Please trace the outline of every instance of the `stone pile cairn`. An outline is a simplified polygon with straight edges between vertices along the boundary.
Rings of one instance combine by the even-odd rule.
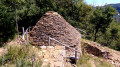
[[[48,41],[49,43],[49,39],[48,38],[50,37],[55,39],[65,44],[70,47],[77,48],[79,52],[83,52],[81,50],[81,34],[72,26],[67,22],[66,21],[65,19],[56,12],[50,11],[49,11],[45,13],[36,24],[34,28],[29,32],[29,40],[32,45],[39,46],[44,46],[42,45],[47,46],[49,45]],[[51,40],[50,43],[51,46],[60,45],[61,45],[61,44]],[[78,56],[79,56],[83,53],[79,53]],[[67,48],[66,49],[67,51]]]

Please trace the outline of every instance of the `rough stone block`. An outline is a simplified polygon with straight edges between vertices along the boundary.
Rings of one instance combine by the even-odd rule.
[[[48,47],[44,46],[40,46],[40,49],[46,49]]]
[[[45,59],[42,61],[46,62],[49,62],[49,59]]]
[[[61,62],[54,62],[55,67],[62,67],[63,63]]]
[[[38,51],[38,55],[39,57],[43,55],[41,50],[39,53]]]
[[[55,48],[57,50],[62,50],[63,49],[64,51],[65,47],[66,46],[60,46],[56,45]]]
[[[50,58],[49,54],[45,54],[44,57],[45,58]]]
[[[47,52],[47,50],[42,50],[43,53]]]
[[[52,46],[47,46],[47,50],[50,49],[54,49],[54,47]]]
[[[65,56],[66,52],[65,50],[59,50],[59,54],[63,56]]]

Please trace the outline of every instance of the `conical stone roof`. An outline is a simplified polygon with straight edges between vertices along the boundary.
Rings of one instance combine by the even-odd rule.
[[[31,44],[34,45],[40,46],[43,45],[47,46],[48,44],[48,39],[49,41],[48,37],[51,37],[71,47],[77,47],[80,52],[81,50],[81,34],[72,26],[60,15],[56,12],[50,11],[49,11],[45,13],[36,24],[34,28],[29,32],[29,39]],[[50,45],[59,45],[61,44],[57,43],[56,42],[51,40],[50,43]]]

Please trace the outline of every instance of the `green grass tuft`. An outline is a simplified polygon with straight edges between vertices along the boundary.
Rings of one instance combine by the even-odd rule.
[[[103,58],[91,56],[86,54],[82,54],[84,55],[79,59],[77,63],[77,67],[92,67],[91,61],[89,60],[92,60],[93,61],[95,66],[98,67],[115,67],[113,65],[109,63],[105,60],[103,60]],[[101,61],[102,60],[104,61]]]

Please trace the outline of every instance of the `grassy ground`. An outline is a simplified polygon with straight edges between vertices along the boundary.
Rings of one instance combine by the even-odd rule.
[[[87,53],[84,48],[85,46],[86,48],[87,44],[83,44],[83,41],[87,41],[89,40],[82,39],[82,43],[81,44],[82,48],[82,52],[83,54],[81,58],[80,57],[80,61],[79,59],[77,65],[79,67],[115,67],[113,65],[108,62],[107,61],[107,60],[101,57],[94,56],[90,54]],[[91,43],[91,42],[90,41],[90,43]]]
[[[78,67],[115,67],[109,63],[104,59],[99,57],[91,56],[92,55],[83,54],[83,55],[80,59],[77,64]]]

